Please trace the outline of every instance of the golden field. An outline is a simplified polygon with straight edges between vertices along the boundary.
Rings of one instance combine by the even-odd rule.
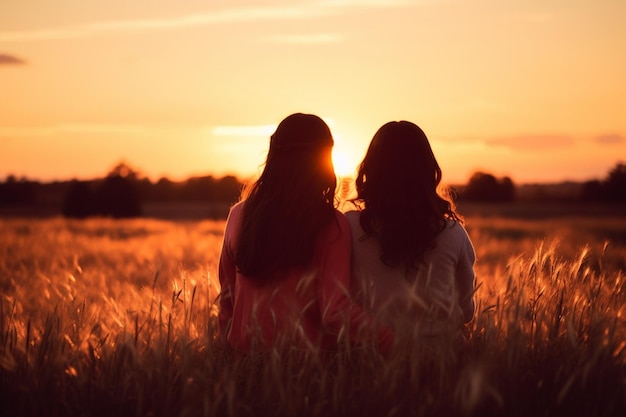
[[[216,342],[217,265],[224,223],[219,221],[188,221],[134,220],[0,219],[0,415],[29,416],[250,416],[261,415],[294,416],[573,415],[614,416],[626,414],[626,217],[617,215],[584,215],[507,217],[487,208],[467,208],[466,225],[477,251],[477,314],[466,330],[467,343],[460,351],[449,349],[426,353],[417,348],[383,357],[373,350],[342,347],[336,352],[273,352],[240,358]]]

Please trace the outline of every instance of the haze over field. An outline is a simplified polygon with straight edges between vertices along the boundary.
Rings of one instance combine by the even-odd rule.
[[[364,0],[237,1],[228,0],[127,1],[23,0],[0,3],[0,180],[10,174],[42,180],[101,177],[121,159],[154,180],[164,175],[176,180],[205,173],[247,175],[258,173],[274,126],[287,114],[298,111],[316,113],[328,121],[336,137],[337,169],[341,175],[352,172],[377,128],[388,120],[408,119],[420,125],[429,136],[448,182],[464,182],[477,169],[511,177],[517,182],[580,180],[603,177],[616,162],[626,160],[626,24],[626,2],[619,0],[573,0],[506,2],[495,0]]]

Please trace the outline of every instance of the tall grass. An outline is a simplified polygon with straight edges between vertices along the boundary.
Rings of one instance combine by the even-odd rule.
[[[614,416],[626,413],[626,335],[624,269],[620,266],[626,252],[596,241],[565,251],[557,240],[535,235],[532,228],[516,227],[529,235],[499,236],[477,221],[470,231],[478,253],[477,315],[466,330],[466,342],[460,349],[447,344],[433,347],[416,344],[382,356],[373,349],[342,346],[336,351],[295,351],[288,348],[242,357],[224,348],[217,338],[215,299],[219,291],[216,274],[223,222],[172,223],[147,220],[115,221],[103,220],[73,221],[55,220],[1,220],[0,251],[0,414],[31,416],[85,415],[182,416],[288,416],[579,415]]]

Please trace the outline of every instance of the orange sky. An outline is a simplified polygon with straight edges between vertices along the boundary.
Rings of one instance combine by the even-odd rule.
[[[211,0],[134,1],[120,0],[22,0],[0,2],[0,180],[9,174],[42,180],[100,177],[122,159],[153,180],[163,176],[181,180],[191,175],[256,174],[262,164],[273,127],[285,116],[296,111],[316,113],[328,121],[336,138],[336,151],[349,166],[340,171],[351,171],[362,157],[375,130],[389,120],[407,119],[420,125],[429,137],[448,182],[465,182],[475,170],[510,176],[517,182],[601,179],[619,160],[626,163],[626,2],[622,0],[529,0],[521,1],[483,0],[301,0],[297,1]]]

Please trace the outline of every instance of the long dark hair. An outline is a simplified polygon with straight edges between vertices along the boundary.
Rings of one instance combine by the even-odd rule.
[[[304,267],[312,261],[318,234],[334,220],[334,202],[336,179],[331,157],[334,141],[328,125],[319,117],[309,114],[296,113],[285,118],[278,126],[270,141],[269,151],[262,174],[249,190],[243,209],[243,217],[237,247],[235,251],[235,260],[238,270],[246,276],[261,279],[271,277],[275,272],[292,267]]]
[[[359,167],[356,182],[357,197],[355,201],[363,204],[359,222],[366,234],[365,238],[373,236],[379,240],[382,249],[381,260],[389,266],[403,265],[408,268],[417,267],[424,259],[424,252],[435,246],[434,239],[446,226],[447,219],[461,222],[452,202],[440,187],[442,172],[437,162],[425,133],[416,125],[407,121],[395,121],[384,124],[374,135],[365,157]]]

